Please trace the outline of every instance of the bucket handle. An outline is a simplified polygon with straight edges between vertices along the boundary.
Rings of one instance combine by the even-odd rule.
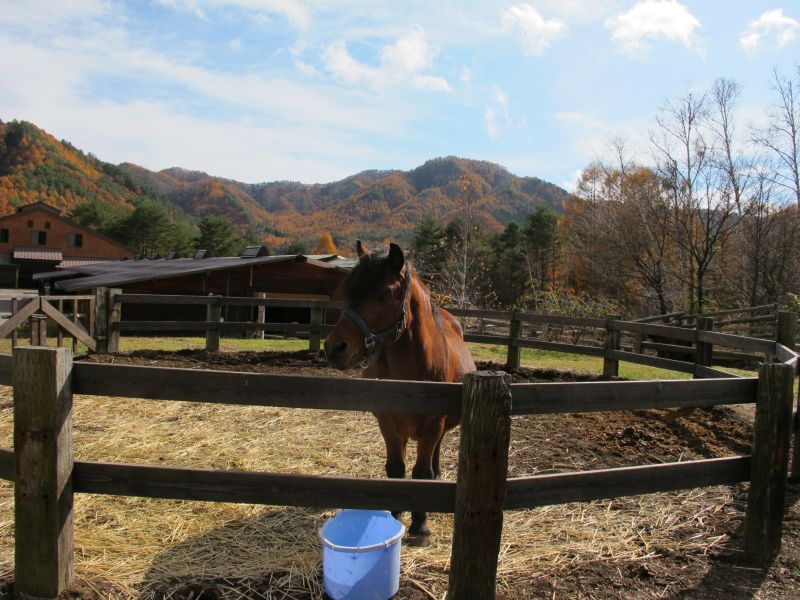
[[[387,549],[403,537],[406,531],[406,527],[401,524],[400,531],[390,538],[378,543],[366,546],[342,546],[333,543],[326,538],[323,533],[324,526],[320,527],[318,531],[318,537],[323,545],[333,550],[341,552],[358,553],[370,552],[382,548]]]

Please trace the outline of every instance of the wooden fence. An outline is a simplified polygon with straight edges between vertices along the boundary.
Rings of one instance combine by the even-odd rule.
[[[72,338],[73,351],[77,351],[78,343],[83,342],[92,352],[97,350],[96,334],[94,329],[96,300],[95,295],[57,295],[37,296],[5,294],[0,299],[9,302],[10,312],[8,319],[0,323],[0,339],[12,336],[12,348],[18,344],[19,329],[25,325],[29,328],[31,345],[46,345],[48,320],[55,323],[58,346],[63,345],[65,336]]]
[[[83,493],[312,507],[372,508],[455,513],[449,589],[449,598],[493,598],[503,510],[507,510],[750,481],[743,545],[756,560],[769,560],[779,551],[791,431],[792,387],[799,356],[784,344],[711,332],[600,318],[587,324],[607,332],[604,348],[573,346],[570,351],[604,356],[610,373],[621,359],[687,371],[708,379],[668,381],[614,381],[581,383],[511,384],[505,373],[470,373],[463,384],[369,380],[193,370],[74,362],[69,348],[17,347],[12,356],[0,355],[0,383],[14,386],[14,450],[0,448],[0,477],[15,481],[15,583],[17,592],[51,599],[73,579],[73,494]],[[457,481],[402,480],[197,469],[73,460],[71,414],[73,393],[163,401],[178,400],[242,405],[367,411],[428,412],[463,415]],[[706,406],[757,403],[753,455],[562,474],[507,478],[510,416],[619,410]],[[760,352],[768,359],[760,368],[758,378],[735,378],[703,364],[692,364],[617,349],[621,333],[676,336],[678,340]],[[544,342],[517,338],[507,342],[510,350]],[[544,316],[513,313],[520,323],[541,320]],[[106,313],[119,314],[114,305],[130,299],[117,294]],[[107,331],[119,330],[119,322],[112,319]],[[487,431],[497,443],[487,446]]]

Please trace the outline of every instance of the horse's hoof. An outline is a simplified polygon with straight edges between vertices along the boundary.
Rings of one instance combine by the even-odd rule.
[[[429,529],[426,524],[418,525],[412,522],[411,526],[409,528],[409,536],[420,537],[429,537],[431,534]]]
[[[430,545],[430,533],[427,534],[417,535],[409,533],[404,540],[404,544],[408,546],[417,547],[424,547]]]

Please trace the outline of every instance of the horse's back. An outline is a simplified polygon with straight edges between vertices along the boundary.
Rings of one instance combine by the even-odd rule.
[[[463,330],[459,322],[453,315],[443,308],[437,308],[441,320],[444,333],[449,352],[451,377],[447,379],[450,381],[461,381],[466,373],[471,372],[476,370],[476,366],[464,339]]]

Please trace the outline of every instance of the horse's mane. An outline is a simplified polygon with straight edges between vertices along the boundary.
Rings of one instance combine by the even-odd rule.
[[[377,293],[384,281],[385,269],[385,262],[388,256],[389,250],[388,246],[373,249],[360,257],[358,262],[343,283],[343,291],[346,299],[352,303]],[[405,255],[407,268],[411,268],[412,278],[415,274],[407,252]]]

